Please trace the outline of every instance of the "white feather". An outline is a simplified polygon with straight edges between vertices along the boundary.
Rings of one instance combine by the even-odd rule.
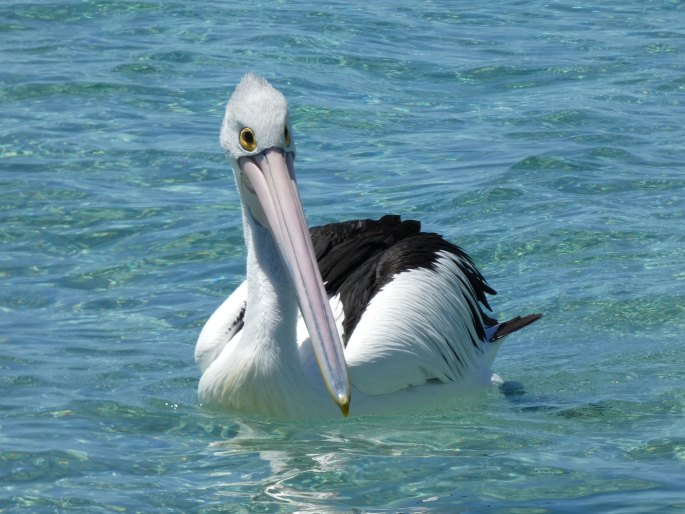
[[[241,319],[241,313],[245,307],[247,299],[247,281],[244,281],[216,310],[205,324],[198,339],[195,350],[195,360],[199,369],[203,374],[223,350],[226,344],[234,337],[240,337]]]
[[[434,269],[415,269],[400,273],[370,301],[348,343],[345,354],[352,382],[356,388],[370,395],[381,395],[424,384],[432,379],[445,383],[462,384],[467,387],[488,385],[492,373],[489,366],[499,345],[480,341],[471,321],[471,310],[466,302],[475,302],[473,291],[464,288],[468,281],[458,279],[462,273],[451,255],[443,252]]]

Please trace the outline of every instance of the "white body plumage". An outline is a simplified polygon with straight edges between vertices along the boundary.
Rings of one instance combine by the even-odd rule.
[[[500,379],[490,369],[502,340],[494,342],[479,341],[470,321],[471,311],[465,303],[472,294],[456,276],[462,272],[448,254],[439,258],[436,270],[422,268],[401,272],[377,293],[367,306],[345,349],[345,357],[352,382],[353,415],[387,415],[429,408],[465,393],[481,389]],[[247,366],[241,351],[250,344],[242,341],[242,330],[234,330],[247,301],[247,281],[244,281],[208,319],[196,346],[196,359],[203,374],[199,388],[201,403],[241,411],[252,411],[283,418],[330,418],[339,416],[339,411],[330,400],[318,369],[307,328],[302,317],[298,316],[296,328],[296,351],[284,355],[267,348],[249,352],[256,362]],[[341,335],[344,312],[341,300],[337,296],[329,300]],[[243,392],[241,386],[255,383],[250,393]]]

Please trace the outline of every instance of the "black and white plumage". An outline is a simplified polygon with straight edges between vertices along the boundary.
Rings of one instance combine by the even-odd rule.
[[[233,167],[243,206],[243,219],[248,255],[247,278],[207,321],[196,346],[196,361],[203,374],[198,388],[201,402],[235,410],[285,417],[333,417],[336,412],[331,396],[346,415],[399,413],[491,384],[496,377],[490,368],[503,337],[539,319],[538,313],[499,324],[482,310],[490,309],[486,296],[495,294],[465,251],[436,234],[421,232],[419,222],[386,215],[378,220],[354,220],[307,229],[294,178],[294,149],[285,99],[262,78],[249,74],[242,79],[228,104],[220,138]]]

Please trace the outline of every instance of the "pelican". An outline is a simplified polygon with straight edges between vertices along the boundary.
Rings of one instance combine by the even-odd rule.
[[[286,98],[263,78],[249,72],[238,84],[228,101],[219,139],[231,165],[242,206],[244,237],[247,249],[246,279],[214,312],[204,326],[196,344],[195,358],[201,374],[198,390],[200,403],[231,411],[285,418],[331,418],[336,416],[404,413],[496,383],[500,379],[490,369],[503,337],[541,318],[538,313],[499,323],[483,311],[490,308],[486,295],[496,294],[463,249],[432,233],[422,233],[419,222],[389,215],[376,220],[353,220],[308,229],[297,186],[294,167],[296,152]]]

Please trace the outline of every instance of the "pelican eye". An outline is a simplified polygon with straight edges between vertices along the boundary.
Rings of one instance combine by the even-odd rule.
[[[246,127],[240,131],[239,140],[241,147],[245,150],[250,152],[255,150],[257,146],[256,139],[253,129]]]
[[[287,126],[284,129],[284,142],[286,147],[290,146],[292,141],[290,132]]]

